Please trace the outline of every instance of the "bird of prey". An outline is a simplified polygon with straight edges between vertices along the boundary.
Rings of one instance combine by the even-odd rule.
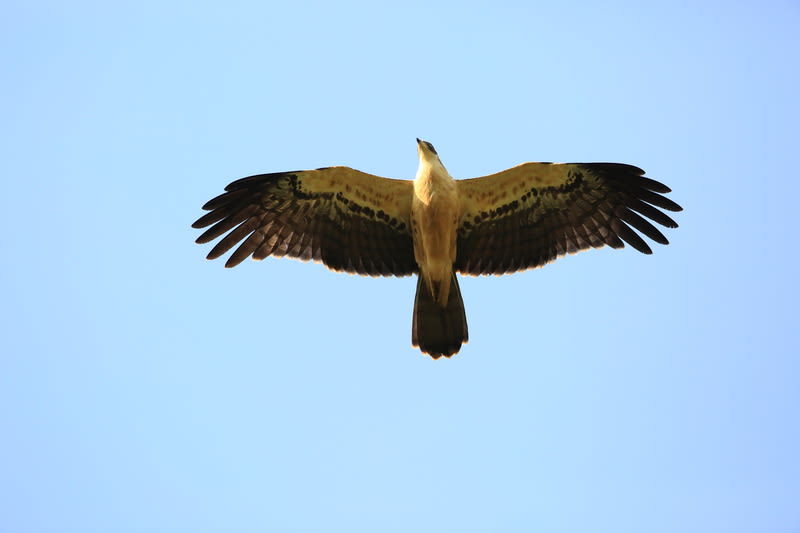
[[[283,256],[320,262],[333,271],[374,276],[418,276],[412,323],[412,344],[435,359],[453,356],[468,339],[466,315],[456,273],[471,275],[498,275],[539,267],[568,253],[603,247],[622,248],[625,242],[645,255],[653,252],[637,231],[659,244],[669,244],[664,235],[644,217],[671,229],[679,225],[661,210],[677,212],[683,208],[663,195],[671,191],[666,185],[644,176],[644,170],[627,164],[605,163],[525,163],[497,173],[470,179],[454,180],[445,168],[431,143],[417,139],[419,166],[414,181],[383,178],[343,166],[255,175],[229,183],[224,193],[208,201],[202,209],[210,211],[193,223],[193,228],[208,228],[195,242],[205,244],[226,234],[206,256],[214,260],[240,244],[224,265],[233,268],[249,256],[258,261],[270,256]]]

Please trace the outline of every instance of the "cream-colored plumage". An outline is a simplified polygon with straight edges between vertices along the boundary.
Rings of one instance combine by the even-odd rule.
[[[414,194],[411,207],[411,221],[415,258],[420,270],[420,275],[427,284],[436,302],[444,306],[448,300],[456,253],[456,234],[460,212],[460,204],[456,182],[446,170],[433,148],[427,142],[418,140],[419,166],[414,182]]]
[[[644,171],[631,165],[608,163],[526,163],[489,176],[455,181],[444,168],[432,144],[418,140],[419,167],[414,181],[378,177],[345,166],[257,175],[235,181],[226,187],[226,192],[203,205],[208,212],[192,225],[197,228],[210,227],[196,241],[201,244],[222,237],[207,256],[211,260],[238,246],[225,264],[231,268],[248,257],[286,256],[321,262],[333,270],[373,276],[399,276],[419,274],[412,323],[412,344],[435,358],[454,355],[468,338],[466,318],[456,273],[473,275],[509,273],[543,265],[567,253],[606,246],[621,248],[626,242],[644,254],[652,251],[637,231],[658,243],[668,244],[666,237],[644,217],[671,229],[678,225],[662,211],[681,211],[681,206],[663,196],[671,190],[661,183],[643,176]]]

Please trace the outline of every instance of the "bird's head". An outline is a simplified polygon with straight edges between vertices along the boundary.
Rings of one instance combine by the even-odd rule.
[[[421,161],[425,161],[429,163],[439,162],[440,163],[438,155],[435,149],[432,144],[426,141],[417,138],[418,148],[418,153]]]
[[[417,172],[417,177],[434,174],[440,175],[449,176],[436,151],[432,144],[417,138],[418,147],[419,165]]]

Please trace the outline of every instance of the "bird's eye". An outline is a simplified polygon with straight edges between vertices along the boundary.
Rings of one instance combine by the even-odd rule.
[[[429,150],[435,154],[437,154],[438,155],[435,149],[431,143],[426,141],[425,142],[425,143]]]

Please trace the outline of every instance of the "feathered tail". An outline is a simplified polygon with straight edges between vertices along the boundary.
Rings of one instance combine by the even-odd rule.
[[[443,307],[436,303],[427,284],[423,280],[423,276],[418,276],[412,324],[412,344],[423,352],[436,359],[442,356],[449,357],[457,353],[463,344],[468,341],[468,329],[463,301],[455,273],[453,273],[447,306]]]

